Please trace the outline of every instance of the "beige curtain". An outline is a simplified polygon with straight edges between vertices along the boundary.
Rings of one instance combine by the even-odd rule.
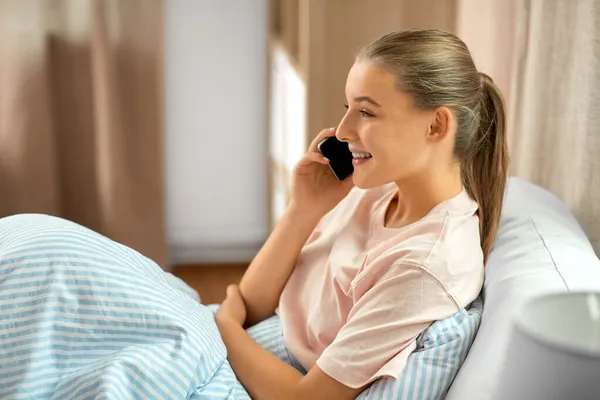
[[[163,3],[159,0],[0,0],[0,217],[20,213],[47,213],[75,221],[134,248],[162,265],[166,265],[163,134]]]
[[[457,34],[469,45],[479,69],[488,73],[499,84],[507,100],[509,125],[508,134],[511,157],[511,174],[531,181],[554,192],[570,207],[588,234],[597,252],[600,248],[600,163],[597,155],[600,150],[600,50],[600,3],[596,0],[458,0]]]
[[[588,234],[597,252],[600,250],[600,111],[600,3],[596,0],[523,0],[523,12],[518,15],[521,34],[520,53],[516,63],[513,83],[511,137],[512,173],[546,187],[562,198],[573,211]]]

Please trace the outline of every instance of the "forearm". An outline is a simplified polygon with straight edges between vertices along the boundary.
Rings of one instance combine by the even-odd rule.
[[[238,379],[246,389],[252,399],[260,400],[267,399],[286,399],[293,400],[296,396],[303,375],[295,369],[264,349],[252,339],[240,325],[230,321],[218,321],[220,331],[228,352],[228,359]]]
[[[277,306],[284,287],[294,267],[300,252],[319,220],[319,216],[304,212],[300,212],[297,208],[289,206],[265,244],[256,256],[241,280],[240,289],[246,305],[247,313],[246,325],[251,326],[272,315]]]

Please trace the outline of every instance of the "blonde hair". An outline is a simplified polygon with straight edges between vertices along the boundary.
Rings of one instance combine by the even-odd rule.
[[[468,193],[479,205],[481,247],[486,261],[491,250],[498,226],[503,202],[505,183],[507,178],[509,160],[505,129],[505,109],[503,97],[498,87],[489,76],[477,71],[467,46],[456,35],[436,30],[412,30],[388,34],[366,46],[357,56],[357,60],[367,60],[394,72],[397,77],[398,88],[410,95],[417,106],[423,109],[434,109],[444,105],[452,110],[457,120],[457,128],[454,152],[461,165],[461,173],[463,184]]]

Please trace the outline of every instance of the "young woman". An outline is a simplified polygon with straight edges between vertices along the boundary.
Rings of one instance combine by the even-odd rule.
[[[353,399],[378,378],[399,376],[419,334],[435,321],[445,318],[467,306],[479,295],[484,279],[484,265],[498,227],[508,166],[504,104],[498,88],[487,75],[477,71],[466,45],[454,35],[436,30],[416,30],[389,34],[370,44],[360,52],[348,75],[346,87],[347,112],[337,127],[321,131],[293,172],[293,193],[288,207],[263,249],[257,254],[239,286],[230,286],[216,319],[236,375],[254,399]],[[271,316],[279,306],[286,347],[308,372],[305,376],[257,345],[243,329]],[[330,135],[348,143],[355,157],[353,176],[342,182],[336,180],[317,149],[317,143]]]

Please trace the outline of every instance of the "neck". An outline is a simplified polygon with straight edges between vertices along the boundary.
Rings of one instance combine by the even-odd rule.
[[[435,207],[442,202],[458,195],[463,189],[460,171],[460,165],[456,164],[449,169],[447,167],[442,170],[429,169],[408,180],[399,181],[395,182],[399,190],[397,199],[391,203],[386,215],[386,227],[401,227],[417,221],[424,217]]]

